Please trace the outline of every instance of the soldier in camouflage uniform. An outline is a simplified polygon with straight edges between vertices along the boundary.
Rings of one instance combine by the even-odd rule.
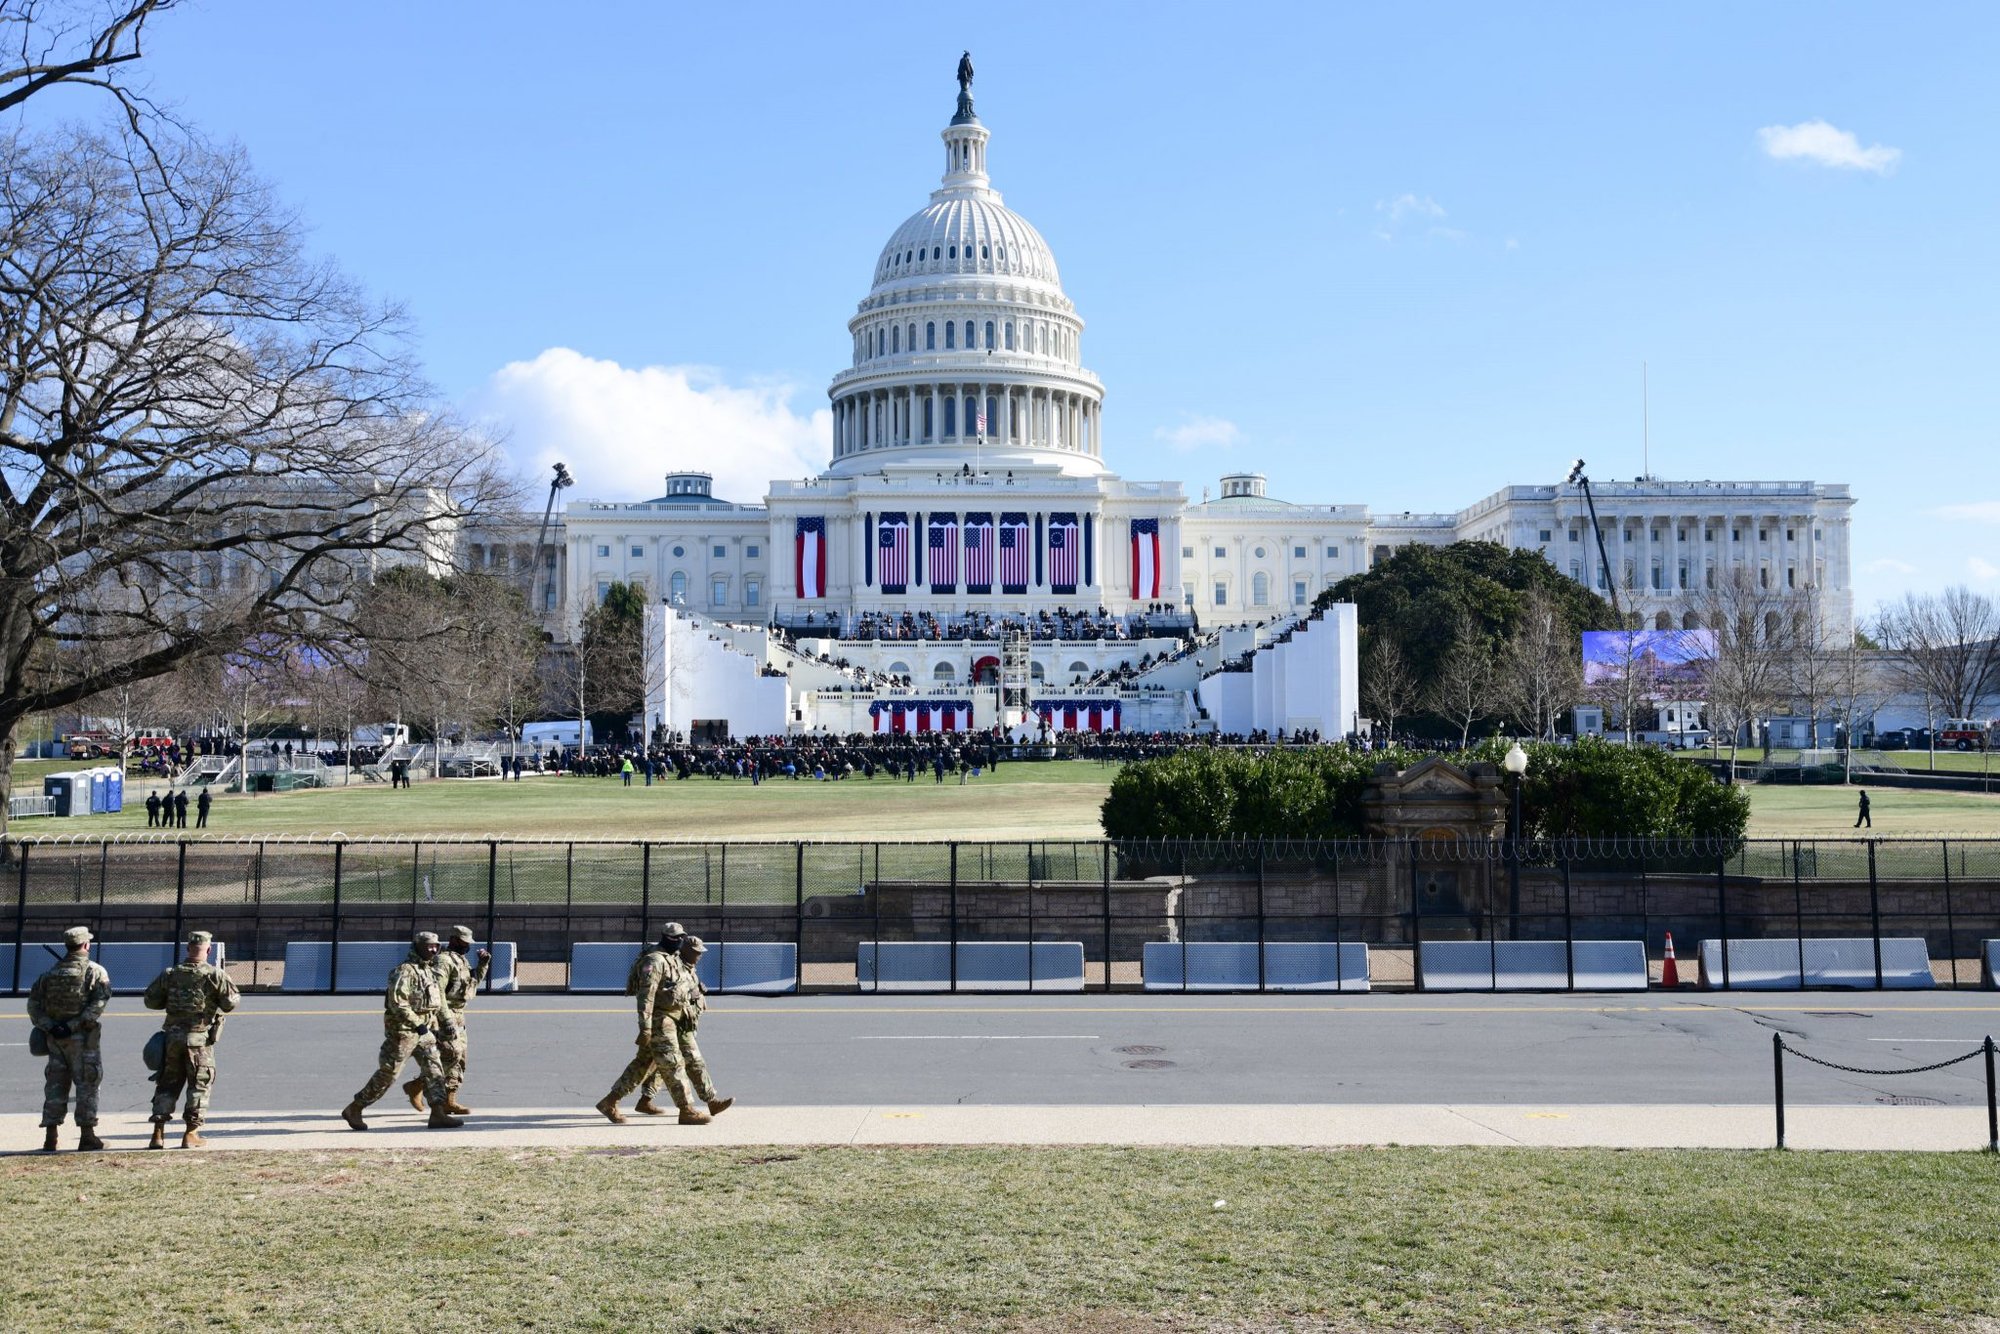
[[[453,927],[448,942],[437,958],[448,1016],[438,1035],[447,1101],[444,1110],[455,1116],[469,1115],[472,1110],[459,1102],[456,1095],[464,1080],[469,1049],[467,1010],[470,998],[488,978],[491,957],[489,949],[478,950],[476,967],[466,960],[475,936],[470,926],[460,925]],[[405,1083],[402,1090],[417,1110],[425,1110],[422,1078]]]
[[[733,1105],[733,1098],[721,1098],[716,1091],[697,1043],[695,1036],[699,1021],[706,1008],[705,990],[698,978],[697,972],[700,956],[707,951],[705,944],[698,936],[689,935],[681,940],[680,957],[686,981],[686,989],[680,1003],[674,1010],[675,1035],[686,1079],[692,1086],[695,1095],[704,1101],[711,1116],[719,1115]]]
[[[44,1152],[57,1149],[58,1129],[67,1114],[70,1091],[74,1085],[80,1150],[101,1150],[104,1146],[95,1132],[102,1067],[100,1051],[101,1019],[112,995],[107,971],[88,957],[93,934],[81,925],[64,931],[67,955],[34,982],[26,1008],[32,1023],[45,1036],[47,1047],[42,1125],[45,1129]]]
[[[200,1133],[216,1068],[214,1052],[226,1013],[233,1011],[241,999],[238,988],[223,970],[208,963],[212,934],[199,929],[188,934],[185,961],[164,971],[150,984],[143,998],[146,1008],[166,1011],[164,1027],[166,1045],[152,1106],[153,1131],[148,1149],[165,1148],[165,1127],[185,1086],[184,1131],[181,1148],[203,1148],[204,1141]]]
[[[678,923],[669,923],[657,948],[641,954],[628,978],[628,993],[636,996],[639,1030],[636,1041],[638,1053],[621,1074],[608,1095],[594,1106],[615,1125],[627,1122],[618,1105],[622,1098],[643,1084],[643,1095],[635,1110],[654,1115],[665,1113],[653,1103],[653,1096],[664,1083],[679,1110],[681,1124],[703,1124],[710,1118],[694,1108],[684,1080],[673,1018],[692,979],[680,962],[678,950],[683,934]]]
[[[441,978],[437,969],[438,937],[432,932],[416,933],[409,956],[392,971],[385,994],[384,1038],[376,1072],[339,1115],[357,1132],[368,1129],[361,1113],[393,1087],[404,1063],[414,1056],[423,1075],[424,1087],[430,1098],[430,1128],[458,1128],[465,1123],[444,1111],[449,1101],[444,1089],[442,1065],[438,1053],[436,1031],[448,1018]]]

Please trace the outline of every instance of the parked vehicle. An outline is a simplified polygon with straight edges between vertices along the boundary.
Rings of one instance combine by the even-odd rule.
[[[1994,722],[1965,718],[1953,718],[1944,721],[1938,732],[1938,743],[1940,748],[1948,747],[1958,751],[1985,750],[1990,745],[1995,726]]]
[[[360,726],[355,729],[351,741],[355,747],[384,750],[411,743],[411,731],[407,725],[399,723],[381,723]]]
[[[581,737],[579,741],[579,723],[575,720],[534,722],[523,725],[521,739],[524,744],[540,748],[552,746],[574,748],[586,747],[594,744],[592,725],[585,721],[581,725]]]

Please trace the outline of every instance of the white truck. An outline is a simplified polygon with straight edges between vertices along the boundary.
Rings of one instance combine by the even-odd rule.
[[[521,742],[538,750],[557,747],[572,748],[586,747],[593,744],[591,725],[586,721],[569,720],[533,722],[522,725]]]
[[[407,725],[399,723],[380,723],[358,726],[350,739],[354,746],[374,748],[385,750],[411,743],[411,731]]]

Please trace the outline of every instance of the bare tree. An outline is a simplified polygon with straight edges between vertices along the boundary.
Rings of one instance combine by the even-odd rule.
[[[1646,730],[1655,722],[1661,683],[1657,657],[1650,647],[1646,631],[1631,628],[1608,632],[1613,654],[1607,659],[1595,659],[1585,667],[1585,697],[1605,708],[1606,715],[1622,729],[1624,742],[1631,745],[1636,732]],[[1593,673],[1592,666],[1602,667]]]
[[[1857,694],[1849,677],[1859,666],[1851,626],[1831,614],[1825,597],[1817,585],[1810,585],[1793,596],[1788,609],[1789,628],[1787,688],[1794,709],[1808,719],[1810,748],[1817,748],[1822,717],[1840,722],[1839,704],[1844,694],[1851,699]],[[1851,745],[1851,724],[1847,730]]]
[[[1712,723],[1712,743],[1726,730],[1730,741],[1729,776],[1733,782],[1741,734],[1747,729],[1751,732],[1783,702],[1790,682],[1794,620],[1784,595],[1741,566],[1726,570],[1713,587],[1690,593],[1689,604],[1706,636],[1709,653],[1705,683]]]
[[[414,369],[398,311],[372,304],[334,270],[301,254],[294,225],[236,154],[213,151],[187,138],[73,130],[0,140],[0,768],[0,796],[10,787],[14,732],[23,718],[235,651],[247,641],[326,642],[346,633],[353,591],[386,565],[449,563],[458,526],[507,497],[492,451],[440,411]]]
[[[1553,740],[1562,717],[1582,699],[1581,643],[1553,600],[1540,590],[1530,590],[1524,597],[1522,613],[1515,633],[1503,648],[1497,674],[1498,697],[1519,728],[1530,735]]]
[[[1886,651],[1884,662],[1891,683],[1902,691],[1919,696],[1925,703],[1928,724],[1934,733],[1938,717],[1973,718],[1984,703],[2000,691],[2000,610],[1990,597],[1960,585],[1936,595],[1907,593],[1901,602],[1884,605],[1876,619],[1875,635]]]
[[[1429,696],[1429,706],[1433,713],[1461,727],[1461,749],[1468,747],[1470,730],[1477,721],[1491,715],[1494,709],[1496,670],[1493,654],[1470,615],[1461,615],[1455,627],[1451,646],[1442,659]]]
[[[178,0],[117,0],[93,5],[49,3],[32,0],[0,0],[0,112],[9,111],[51,88],[66,85],[97,89],[113,98],[131,124],[137,125],[154,114],[155,107],[125,81],[126,67],[142,58],[146,23],[150,18],[173,8]]]
[[[1408,714],[1417,704],[1421,696],[1421,683],[1393,639],[1385,635],[1376,637],[1364,660],[1361,685],[1362,703],[1374,717],[1383,720],[1387,735],[1393,739],[1397,719]]]
[[[628,716],[642,707],[646,662],[643,641],[643,603],[630,601],[627,584],[614,584],[605,602],[586,611],[576,641],[565,649],[549,656],[545,666],[550,694],[557,706],[579,722],[579,746],[591,713],[617,713]]]

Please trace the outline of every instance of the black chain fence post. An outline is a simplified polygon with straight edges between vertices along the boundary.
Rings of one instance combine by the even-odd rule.
[[[805,917],[804,912],[805,848],[803,841],[795,845],[795,982],[794,991],[803,990],[803,968]]]
[[[1113,922],[1111,882],[1111,845],[1107,842],[1100,846],[1100,868],[1103,929],[1103,990],[1108,993],[1112,988]]]
[[[1256,887],[1257,928],[1256,933],[1258,990],[1263,993],[1267,988],[1265,950],[1267,923],[1265,895],[1266,843],[1260,838],[1257,846]]]
[[[959,931],[958,912],[958,870],[959,844],[953,841],[949,846],[949,883],[948,887],[949,933],[948,947],[949,989],[953,993],[957,992],[958,972],[957,952]],[[880,947],[878,943],[878,978],[880,974]]]
[[[1723,989],[1728,990],[1731,984],[1730,969],[1731,956],[1729,930],[1727,895],[1727,855],[1718,851],[1716,876],[1717,886],[1720,947]]]
[[[173,933],[171,939],[176,942],[180,942],[183,936],[187,862],[187,841],[183,838],[178,841],[177,865]]]
[[[2000,1098],[1996,1098],[1995,1059],[1995,1040],[1989,1033],[1983,1043],[1989,1134],[1989,1142],[1987,1148],[1989,1152],[2000,1153]]]
[[[329,969],[326,990],[330,993],[336,990],[336,982],[339,957],[343,870],[344,843],[336,842],[334,846],[331,937],[329,951]]]
[[[1877,840],[1871,839],[1867,843],[1868,857],[1871,926],[1875,980],[1875,989],[1880,990],[1884,988],[1879,890],[1877,871]],[[1805,981],[1802,975],[1801,984]]]
[[[497,922],[497,840],[488,840],[488,862],[485,947],[496,961],[500,953],[498,943],[495,939]],[[490,994],[494,988],[496,968],[489,968],[485,988]]]
[[[1786,1149],[1785,1106],[1783,1072],[1783,1056],[1785,1049],[1782,1034],[1773,1033],[1773,1063],[1776,1124],[1776,1147],[1781,1150]]]
[[[1956,946],[1951,867],[1951,843],[1944,839],[1941,843],[1943,879],[1942,888],[1947,930],[1947,956],[1951,963],[1952,989],[1956,990],[1960,988],[1959,966]]]

